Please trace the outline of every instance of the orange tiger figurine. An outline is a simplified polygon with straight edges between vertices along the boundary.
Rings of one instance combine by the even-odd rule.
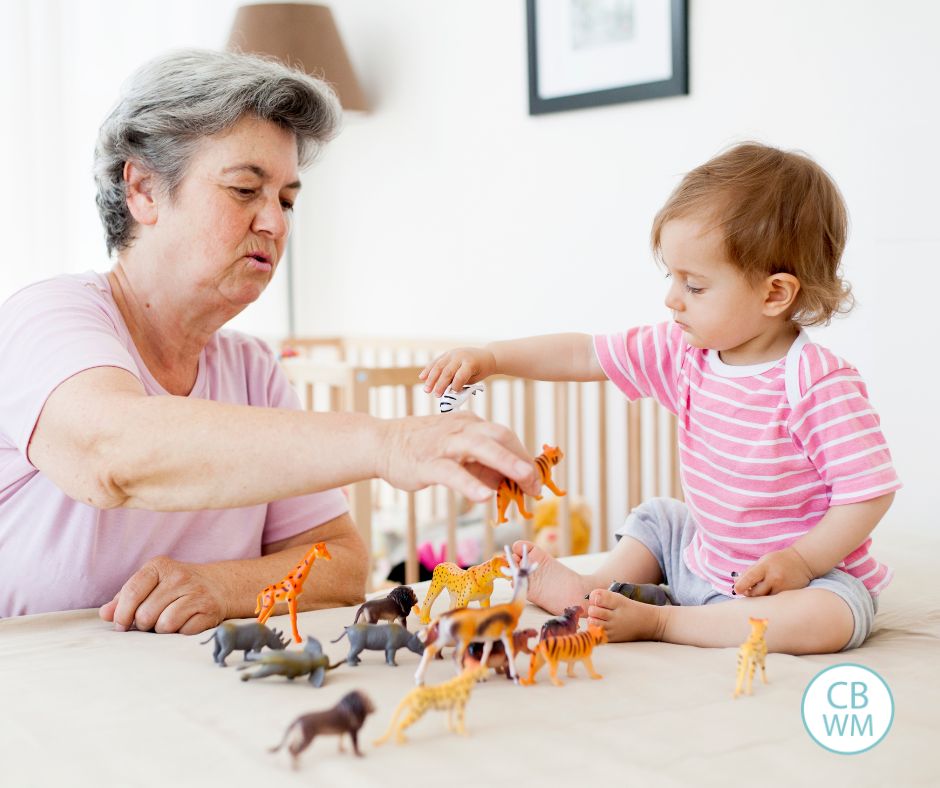
[[[516,482],[505,477],[500,484],[497,491],[497,509],[498,515],[496,525],[508,522],[505,513],[511,501],[515,501],[520,514],[526,519],[533,519],[534,515],[525,509],[524,498],[524,493]],[[551,469],[563,459],[564,455],[559,447],[551,447],[544,443],[542,454],[535,458],[535,462],[538,468],[542,484],[548,487],[556,496],[563,496],[567,493],[559,489],[554,483],[551,477]],[[541,500],[542,496],[535,496],[535,500]]]
[[[539,642],[533,650],[528,677],[521,682],[527,686],[535,683],[535,676],[543,665],[548,661],[552,683],[560,687],[564,683],[557,677],[558,663],[567,662],[567,677],[574,677],[574,662],[582,661],[592,679],[603,678],[593,668],[591,657],[594,646],[608,642],[606,631],[595,625],[590,625],[587,630],[559,637],[549,636]]]
[[[287,600],[289,608],[293,636],[295,643],[301,643],[302,639],[298,631],[296,618],[297,608],[296,598],[302,593],[304,583],[316,558],[320,557],[326,560],[332,560],[324,542],[318,542],[312,546],[301,561],[279,582],[266,587],[258,594],[255,612],[259,623],[264,624],[270,616],[276,603]]]

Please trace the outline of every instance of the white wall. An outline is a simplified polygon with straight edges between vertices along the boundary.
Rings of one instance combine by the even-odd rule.
[[[891,521],[929,528],[940,501],[931,470],[940,432],[932,413],[939,376],[933,365],[913,366],[940,335],[932,317],[933,268],[940,260],[935,184],[940,173],[936,75],[940,74],[940,6],[920,0],[691,0],[691,96],[528,117],[523,0],[331,0],[331,5],[374,111],[347,117],[345,130],[306,178],[296,232],[301,332],[496,337],[565,330],[605,331],[664,318],[661,277],[651,261],[647,240],[651,218],[680,175],[733,141],[749,138],[808,151],[834,175],[849,204],[853,227],[844,265],[856,288],[860,306],[849,318],[814,334],[857,364],[866,375],[904,482]],[[89,172],[96,129],[128,74],[141,61],[172,46],[221,46],[238,0],[164,0],[158,4],[120,0],[7,0],[0,32],[5,120],[0,129],[9,175],[0,206],[8,253],[0,258],[0,298],[29,281],[59,272],[107,267]],[[270,336],[284,329],[283,282],[278,283],[238,321],[240,326]]]

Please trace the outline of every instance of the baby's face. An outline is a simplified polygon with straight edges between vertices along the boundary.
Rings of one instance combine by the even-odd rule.
[[[689,218],[671,220],[663,226],[661,234],[661,252],[667,269],[668,285],[665,302],[675,321],[685,331],[685,338],[692,346],[723,351],[739,348],[766,330],[768,318],[764,314],[764,292],[752,286],[738,269],[728,261],[719,230],[709,229],[705,221]]]

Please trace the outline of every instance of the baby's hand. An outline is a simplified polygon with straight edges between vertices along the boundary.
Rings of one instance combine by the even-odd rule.
[[[447,351],[436,358],[419,373],[419,379],[425,380],[425,392],[433,392],[434,396],[441,397],[448,387],[460,392],[464,385],[482,380],[496,372],[496,362],[492,353],[482,348],[465,347]]]
[[[737,594],[751,597],[775,594],[784,591],[804,588],[814,579],[814,575],[804,559],[792,546],[782,550],[769,553],[764,556],[740,576],[734,585],[734,590]]]

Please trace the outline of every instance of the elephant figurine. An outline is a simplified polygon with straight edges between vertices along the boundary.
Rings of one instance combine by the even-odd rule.
[[[343,634],[331,642],[337,642],[348,635],[350,647],[346,660],[351,667],[360,664],[359,654],[364,650],[385,651],[387,665],[396,666],[395,655],[398,649],[405,647],[419,656],[423,654],[424,645],[416,633],[409,632],[406,628],[396,623],[382,624],[371,624],[362,623],[346,626]]]

